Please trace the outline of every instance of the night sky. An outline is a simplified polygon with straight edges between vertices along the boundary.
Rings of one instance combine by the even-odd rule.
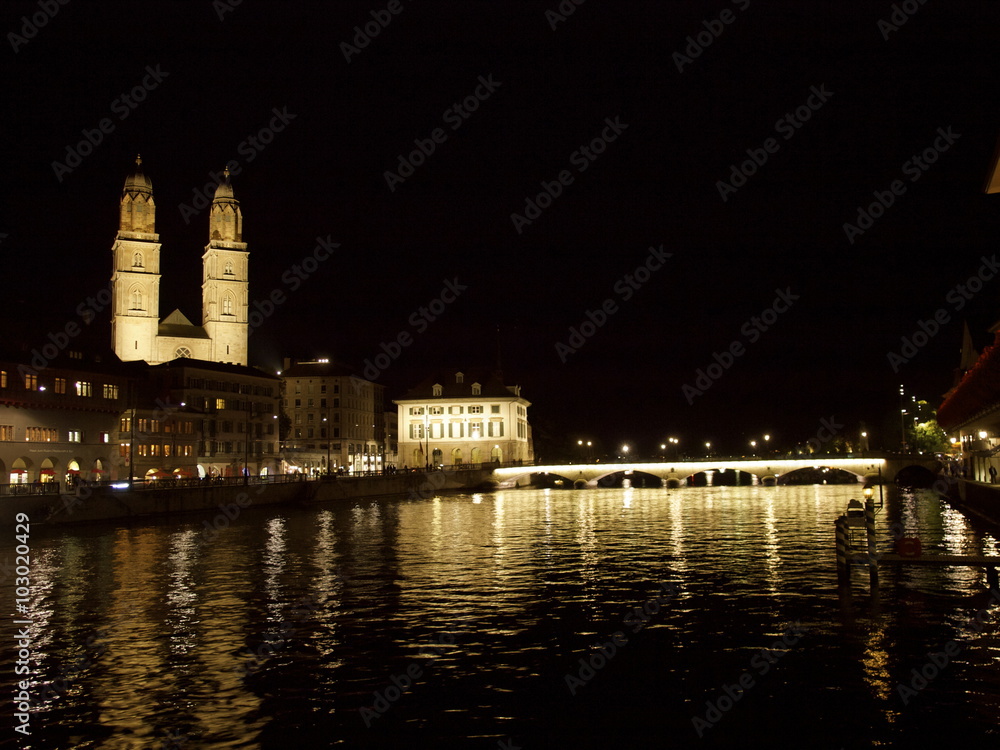
[[[286,300],[251,336],[251,363],[275,369],[284,357],[333,357],[363,368],[403,332],[413,339],[377,377],[395,397],[439,366],[493,365],[499,349],[506,380],[523,386],[536,437],[548,452],[590,438],[609,450],[627,440],[641,455],[673,434],[689,452],[709,439],[724,452],[743,452],[766,431],[779,446],[806,441],[831,417],[852,435],[864,420],[876,445],[898,445],[898,387],[935,405],[951,385],[966,320],[980,349],[1000,314],[995,278],[966,300],[957,290],[992,257],[1000,231],[1000,198],[982,192],[1000,130],[997,89],[1000,4],[949,0],[904,3],[912,17],[888,2],[585,2],[560,21],[560,2],[229,2],[57,3],[5,2],[1,8],[3,201],[0,223],[6,283],[0,301],[4,338],[36,347],[108,283],[121,187],[138,152],[153,183],[162,250],[161,317],[178,308],[200,324],[201,255],[207,240],[207,212],[183,208],[230,161],[250,252],[252,301],[281,290]],[[941,309],[945,323],[902,363],[887,356]],[[682,392],[735,341],[740,353],[700,395]],[[877,192],[893,201],[864,232],[844,231]],[[75,168],[55,166],[107,117],[101,140]],[[319,238],[340,244],[333,257],[297,275]],[[718,185],[755,154],[762,162],[737,190]],[[96,347],[110,342],[106,313],[83,336]],[[527,224],[526,202],[545,190],[557,194]],[[390,22],[355,48],[356,26],[379,25],[372,13]],[[603,309],[607,318],[574,343],[570,333]],[[399,164],[419,146],[435,150],[410,172]],[[447,282],[460,291],[453,303],[438,303]],[[143,84],[140,103],[119,98]]]

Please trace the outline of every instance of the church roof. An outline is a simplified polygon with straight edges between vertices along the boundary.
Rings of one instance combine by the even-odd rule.
[[[126,179],[123,190],[124,193],[140,193],[152,195],[152,187],[150,179],[144,173],[141,166],[142,160],[137,154],[135,167]]]
[[[193,338],[210,339],[209,335],[205,330],[203,326],[194,326],[179,309],[175,309],[172,313],[159,323],[158,330],[158,334],[161,336],[184,338]]]

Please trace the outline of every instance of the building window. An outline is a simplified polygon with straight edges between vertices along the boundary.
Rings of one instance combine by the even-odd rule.
[[[119,431],[123,433],[131,431],[131,418],[126,416],[120,418]]]
[[[77,396],[92,397],[92,383],[85,381],[79,381],[75,384],[76,386],[76,392]]]
[[[14,441],[14,427],[11,425],[0,425],[0,441]]]
[[[171,453],[171,445],[169,444],[164,444],[163,447],[163,456],[165,457],[169,457]]]
[[[133,267],[143,268],[143,257],[141,252],[136,252],[133,257]]]
[[[150,456],[159,456],[160,447],[159,444],[151,444],[149,447],[149,452]]]
[[[58,394],[65,394],[67,382],[65,378],[56,377],[54,381],[54,392]]]
[[[25,439],[29,442],[56,442],[58,438],[56,428],[25,427]]]
[[[226,261],[225,267],[224,274],[228,276],[233,276],[234,274],[233,267],[233,263],[230,261]]]
[[[7,388],[7,371],[0,371],[0,388]]]
[[[141,289],[134,289],[131,294],[131,310],[143,310],[143,297]]]
[[[99,442],[106,444],[110,443],[110,433],[106,432],[100,432],[99,435]]]
[[[473,383],[472,386],[472,395],[481,395],[481,384],[477,383]]]
[[[496,404],[492,404],[494,405],[491,405],[491,413],[495,414],[499,414],[500,412],[500,405]]]
[[[442,397],[442,387],[439,383],[432,386],[432,395],[435,397]]]
[[[479,405],[469,406],[469,414],[482,414],[484,410],[483,411],[483,406]]]
[[[464,382],[464,374],[460,372],[458,372],[455,376],[456,383],[461,384]]]
[[[233,301],[232,296],[226,295],[223,300],[223,315],[233,315]]]
[[[217,398],[215,404],[216,410],[226,410],[226,403],[225,399]]]
[[[38,376],[35,374],[25,373],[24,378],[25,386],[26,390],[38,390]]]
[[[78,443],[82,442],[82,436],[81,431],[77,430],[68,430],[68,442]]]
[[[452,406],[448,408],[450,414],[463,414],[463,406]]]
[[[335,408],[339,408],[340,406],[340,399],[338,398],[334,398],[333,401],[333,407]]]
[[[175,358],[190,358],[192,353],[189,347],[182,346],[177,348],[175,352]]]
[[[118,386],[111,384],[103,384],[103,397],[107,399],[118,399]]]

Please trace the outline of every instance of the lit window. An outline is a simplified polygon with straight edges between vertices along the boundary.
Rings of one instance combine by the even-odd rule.
[[[38,390],[38,379],[37,375],[33,374],[25,373],[25,388],[28,390]]]
[[[92,383],[85,381],[79,381],[75,384],[76,386],[76,395],[81,396],[88,397],[92,397]]]
[[[0,388],[7,388],[7,371],[0,371]]]
[[[68,442],[80,443],[82,436],[80,430],[70,430],[68,433]]]
[[[65,394],[67,382],[65,378],[56,377],[54,383],[54,392],[58,394]]]
[[[216,410],[223,410],[226,408],[226,404],[225,399],[217,398],[216,401]]]
[[[0,425],[0,441],[10,441],[14,440],[14,427],[11,425]]]
[[[118,386],[110,384],[103,384],[103,397],[107,399],[118,399]]]

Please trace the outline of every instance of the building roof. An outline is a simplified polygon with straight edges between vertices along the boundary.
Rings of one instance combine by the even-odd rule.
[[[123,189],[123,193],[134,194],[141,193],[150,196],[152,195],[152,187],[150,179],[144,173],[141,166],[142,161],[141,156],[137,156],[135,168],[127,177]]]
[[[189,338],[210,339],[209,335],[205,330],[203,326],[195,326],[178,308],[171,313],[158,325],[158,334],[161,336],[183,338]]]
[[[258,377],[276,381],[281,379],[275,375],[253,367],[208,361],[191,358],[177,358],[168,362],[150,366],[150,371],[154,373],[186,368],[234,375]]]
[[[339,376],[356,377],[354,368],[335,361],[306,361],[289,364],[281,373],[281,377],[328,377]]]
[[[504,386],[502,373],[498,370],[486,368],[471,368],[465,369],[449,369],[439,371],[426,378],[394,402],[416,400],[470,398],[507,398],[520,396],[518,386]],[[475,382],[481,386],[481,392],[475,396],[472,391],[472,386]],[[433,385],[442,385],[441,396],[435,396]],[[460,374],[462,382],[458,382]]]
[[[948,393],[937,414],[938,423],[947,431],[953,430],[969,422],[978,416],[994,410],[1000,403],[1000,333],[997,333],[992,345],[985,347],[977,361],[964,375],[956,387]]]

